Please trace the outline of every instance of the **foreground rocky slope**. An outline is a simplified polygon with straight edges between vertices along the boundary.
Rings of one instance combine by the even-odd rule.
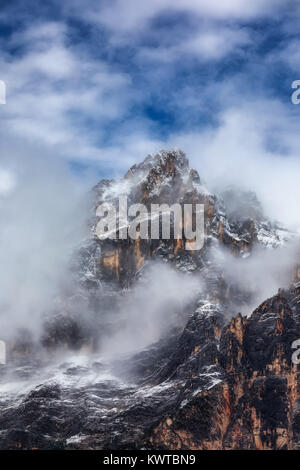
[[[296,364],[291,363],[291,344],[299,335],[299,325],[296,311],[291,309],[288,298],[294,299],[292,291],[281,293],[265,302],[248,318],[239,315],[231,320],[230,324],[223,328],[219,341],[216,336],[201,343],[198,336],[188,361],[197,365],[191,372],[191,377],[181,394],[178,408],[171,413],[166,415],[152,431],[149,440],[154,447],[174,449],[182,448],[197,449],[286,449],[299,448],[299,371]],[[211,354],[207,365],[200,368],[205,349],[212,346],[214,340],[220,345]]]
[[[224,267],[216,254],[221,250],[246,263],[255,247],[274,250],[289,241],[292,235],[265,217],[255,195],[230,189],[220,196],[212,195],[202,183],[197,172],[190,169],[186,156],[180,151],[163,152],[147,158],[142,164],[132,167],[121,182],[103,180],[92,191],[94,211],[101,202],[114,201],[122,194],[127,196],[130,204],[140,202],[149,207],[151,203],[203,203],[205,208],[205,242],[202,250],[193,252],[186,250],[187,240],[98,239],[94,232],[98,219],[93,216],[89,222],[91,233],[78,249],[72,262],[73,283],[64,290],[59,301],[47,319],[39,343],[22,333],[22,338],[9,345],[9,362],[1,368],[0,396],[0,448],[134,449],[290,449],[299,447],[300,429],[300,394],[297,365],[292,363],[292,342],[300,337],[300,274],[291,267],[291,286],[265,301],[249,316],[238,314],[241,309],[246,310],[255,298],[255,289],[247,285],[239,285],[224,274]],[[163,330],[155,342],[130,353],[121,352],[110,357],[103,355],[105,341],[117,331],[120,338],[125,335],[128,307],[127,299],[132,296],[136,285],[151,282],[152,263],[162,263],[199,284],[199,288],[190,300],[177,308],[169,304],[172,313],[167,329]]]

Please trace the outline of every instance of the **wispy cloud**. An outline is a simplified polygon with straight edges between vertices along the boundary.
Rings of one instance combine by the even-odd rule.
[[[14,52],[16,48],[21,51],[17,53],[8,51],[0,57],[0,68],[7,87],[7,106],[1,108],[1,134],[10,134],[50,146],[58,152],[69,157],[75,156],[101,159],[101,154],[97,145],[97,140],[101,134],[101,125],[125,115],[130,94],[130,78],[128,74],[112,70],[108,64],[100,60],[95,61],[90,58],[86,51],[78,48],[68,42],[68,33],[65,25],[58,23],[35,24],[18,32],[9,39],[8,44]],[[99,126],[96,132],[86,123],[91,120]]]
[[[185,0],[175,2],[170,0],[87,1],[77,0],[61,3],[54,0],[42,7],[32,0],[25,5],[16,0],[0,12],[3,34],[0,38],[0,77],[7,83],[7,105],[0,107],[0,147],[3,156],[20,155],[23,147],[26,155],[33,154],[49,160],[52,155],[100,169],[103,174],[115,176],[125,171],[133,163],[164,146],[181,146],[191,157],[192,163],[212,184],[239,180],[257,189],[271,213],[283,212],[281,205],[272,203],[280,178],[285,177],[289,207],[294,207],[293,193],[298,195],[294,176],[298,169],[298,149],[297,140],[298,110],[290,103],[290,83],[297,78],[298,46],[299,39],[297,21],[300,11],[295,2],[279,0],[223,0]],[[293,211],[285,211],[285,219],[291,221]],[[267,171],[270,177],[256,178]]]
[[[247,20],[272,14],[282,5],[281,0],[254,0],[250,2],[246,0],[224,0],[221,2],[217,0],[180,0],[176,2],[169,0],[154,0],[147,2],[140,2],[136,0],[128,0],[126,3],[121,0],[116,0],[109,2],[100,2],[100,6],[95,10],[99,13],[94,17],[95,11],[93,13],[93,17],[102,24],[118,33],[127,32],[140,32],[150,20],[166,12],[173,12],[186,13],[211,19],[224,20]]]

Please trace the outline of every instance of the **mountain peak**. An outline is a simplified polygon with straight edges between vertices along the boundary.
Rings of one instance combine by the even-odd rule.
[[[154,172],[158,174],[171,174],[184,173],[189,170],[189,162],[184,152],[179,149],[164,150],[164,149],[154,154],[151,154],[146,157],[143,162],[137,165],[133,165],[127,173],[126,172],[125,178],[129,178],[133,175],[144,173]]]

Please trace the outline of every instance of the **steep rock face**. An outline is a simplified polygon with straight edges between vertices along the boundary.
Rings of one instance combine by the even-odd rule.
[[[287,300],[292,290],[283,292],[265,302],[248,318],[239,315],[231,320],[230,324],[223,328],[220,340],[220,347],[211,368],[220,368],[215,377],[215,382],[198,388],[188,400],[184,400],[175,412],[166,416],[153,430],[149,439],[153,447],[177,449],[290,449],[299,447],[299,421],[300,377],[297,365],[292,363],[292,342],[300,336],[300,326]],[[186,393],[190,394],[190,385]]]
[[[102,180],[92,191],[94,210],[103,202],[117,202],[119,195],[127,195],[129,204],[142,203],[149,209],[151,204],[196,203],[204,204],[205,220],[205,239],[203,250],[192,252],[185,250],[186,240],[99,239],[94,232],[99,218],[94,216],[89,221],[91,234],[76,251],[72,264],[74,282],[48,317],[39,345],[24,334],[11,346],[9,365],[1,368],[0,387],[0,448],[127,449],[290,449],[299,447],[300,429],[299,375],[297,365],[292,363],[292,342],[300,337],[300,270],[291,266],[291,286],[261,304],[249,317],[238,314],[237,306],[246,305],[251,294],[247,287],[238,287],[224,277],[223,269],[213,254],[214,250],[223,249],[246,263],[254,246],[273,249],[286,242],[291,235],[264,216],[261,206],[253,194],[230,189],[221,196],[212,195],[205,187],[196,171],[190,169],[186,156],[181,151],[163,151],[133,166],[121,181]],[[108,362],[101,355],[102,342],[118,328],[121,333],[128,313],[124,305],[137,280],[145,278],[152,261],[158,261],[200,283],[202,288],[179,315],[180,321],[170,327],[167,333],[141,351]],[[84,357],[72,353],[81,349],[85,348]]]
[[[93,264],[96,259],[96,268],[92,269],[89,264],[84,268],[84,262],[82,269],[86,271],[86,281],[91,284],[93,279],[97,288],[99,279],[108,278],[119,281],[122,286],[128,285],[147,260],[162,257],[167,258],[179,268],[186,266],[190,271],[203,268],[207,257],[207,250],[216,241],[229,247],[232,252],[242,256],[250,252],[254,243],[260,244],[264,246],[279,246],[289,234],[270,222],[263,214],[258,201],[252,193],[244,193],[231,189],[224,193],[224,200],[209,192],[201,182],[198,173],[189,167],[188,158],[180,151],[164,151],[148,157],[139,165],[134,165],[119,183],[112,180],[102,180],[93,190],[94,204],[95,208],[106,202],[112,202],[117,206],[117,198],[122,195],[128,197],[128,204],[144,204],[150,212],[151,204],[166,204],[171,205],[178,202],[181,206],[185,204],[204,204],[205,222],[205,245],[201,253],[185,251],[186,239],[159,240],[145,240],[141,239],[133,240],[112,240],[108,239],[100,242],[96,237],[89,241],[93,249]],[[98,220],[96,217],[90,224],[93,232]]]

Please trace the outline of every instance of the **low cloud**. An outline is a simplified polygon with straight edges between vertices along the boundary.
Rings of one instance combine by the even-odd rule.
[[[0,280],[1,287],[0,300],[1,338],[14,337],[20,328],[27,328],[35,334],[39,334],[44,315],[52,310],[54,299],[58,295],[60,283],[68,276],[68,265],[72,251],[83,235],[83,219],[85,215],[84,205],[80,202],[83,197],[82,191],[64,166],[57,162],[46,163],[41,159],[28,157],[23,161],[15,160],[12,156],[2,163],[3,167],[0,173],[0,187],[5,188],[5,193],[0,193],[0,263],[1,267]],[[9,175],[1,186],[1,175]]]
[[[101,351],[106,357],[113,358],[142,350],[163,337],[171,334],[175,327],[183,328],[190,312],[189,307],[201,292],[201,279],[196,276],[189,276],[179,272],[164,264],[156,262],[145,267],[146,271],[121,304],[121,312],[111,313],[112,317],[117,315],[118,321],[114,332],[104,339]]]
[[[244,314],[248,315],[263,302],[277,293],[279,289],[288,288],[293,280],[295,261],[300,259],[300,247],[299,242],[294,241],[288,245],[272,249],[255,248],[250,256],[246,259],[237,258],[228,251],[220,247],[214,248],[212,254],[212,258],[216,264],[221,269],[224,278],[227,284],[244,293],[244,302],[233,298],[233,308],[235,311],[229,313],[235,314],[239,311]]]

